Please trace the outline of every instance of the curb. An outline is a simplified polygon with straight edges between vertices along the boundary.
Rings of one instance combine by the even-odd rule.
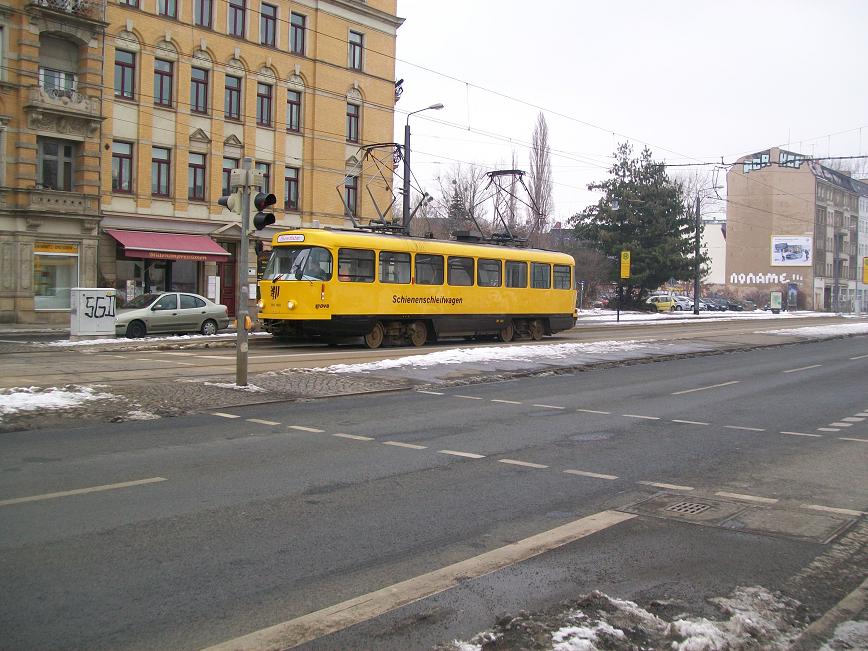
[[[864,610],[868,599],[868,577],[859,586],[847,595],[821,617],[806,628],[790,647],[790,651],[810,651],[820,648],[823,642],[829,639],[838,625],[843,622],[857,619]]]

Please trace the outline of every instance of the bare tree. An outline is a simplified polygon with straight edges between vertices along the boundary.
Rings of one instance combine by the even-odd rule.
[[[481,229],[488,230],[486,220],[485,208],[482,202],[484,190],[487,184],[485,172],[481,167],[474,165],[463,165],[458,163],[445,174],[436,178],[439,186],[438,211],[448,222],[450,232],[456,230],[476,230],[475,224],[479,224]]]
[[[532,201],[531,230],[536,233],[541,233],[545,231],[546,220],[553,213],[551,155],[549,141],[549,134],[547,124],[542,111],[538,116],[533,133],[530,158],[529,189]]]
[[[843,173],[856,179],[864,179],[868,178],[868,159],[849,159],[847,160],[837,159],[818,160],[822,165],[829,168]]]
[[[721,186],[717,185],[719,173],[717,169],[709,170],[705,168],[700,168],[690,172],[674,173],[673,177],[681,186],[683,203],[693,213],[697,194],[700,199],[700,212],[704,217],[721,216],[726,215],[725,200],[720,195]]]

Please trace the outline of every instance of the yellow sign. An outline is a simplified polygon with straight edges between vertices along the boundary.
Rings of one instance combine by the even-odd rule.
[[[630,278],[630,251],[621,251],[620,278],[622,279],[626,279]]]
[[[53,243],[39,242],[34,242],[34,252],[39,253],[55,253],[78,254],[78,246],[74,244]]]
[[[863,257],[863,277],[862,281],[864,284],[868,284],[868,257]]]

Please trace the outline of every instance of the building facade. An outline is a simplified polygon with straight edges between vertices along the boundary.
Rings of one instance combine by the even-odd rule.
[[[859,216],[860,197],[868,196],[868,185],[797,154],[776,147],[740,159],[727,174],[726,281],[730,289],[744,298],[776,290],[781,291],[791,308],[794,300],[799,309],[834,311],[853,311],[856,306],[857,292]]]
[[[276,195],[276,225],[258,236],[268,240],[274,231],[292,226],[346,225],[350,211],[362,221],[378,217],[376,204],[387,205],[390,199],[376,169],[365,164],[362,146],[392,141],[395,101],[394,59],[397,28],[396,0],[109,0],[92,26],[93,38],[60,30],[64,38],[93,53],[80,55],[74,91],[88,111],[85,132],[72,150],[72,184],[51,190],[65,203],[82,194],[79,220],[90,229],[75,242],[52,231],[53,240],[34,233],[34,201],[10,192],[3,203],[15,205],[15,222],[4,223],[1,235],[18,244],[16,264],[22,270],[50,256],[55,267],[78,246],[78,271],[69,271],[62,284],[116,288],[119,303],[145,292],[175,290],[198,292],[227,305],[233,313],[238,274],[235,263],[241,234],[239,217],[218,206],[217,198],[229,193],[229,174],[248,156],[265,177],[268,191]],[[18,145],[18,124],[35,125],[34,118],[14,114],[26,94],[42,99],[48,89],[39,71],[69,59],[70,48],[62,51],[54,44],[57,29],[44,28],[53,58],[38,66],[39,54],[27,53],[8,67],[28,70],[34,89],[3,87],[2,126],[8,151]],[[28,311],[28,295],[39,296],[36,286],[19,286],[14,305],[0,304],[3,320],[68,323],[68,303],[50,315],[38,302]],[[44,119],[27,139],[24,153],[11,157],[11,177],[35,185]],[[80,0],[36,0],[31,12],[45,15],[44,2],[59,2],[76,17]],[[35,33],[35,27],[17,27],[18,11],[11,9],[1,26]],[[72,212],[64,203],[56,222],[68,225]],[[256,279],[256,262],[240,275],[252,284]],[[41,37],[30,36],[34,49]]]

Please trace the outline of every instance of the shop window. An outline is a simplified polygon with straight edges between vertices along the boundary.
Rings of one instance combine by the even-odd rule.
[[[506,286],[516,288],[527,288],[527,263],[515,261],[506,261]]]
[[[33,265],[34,306],[35,310],[70,310],[70,288],[79,285],[78,245],[72,244],[37,242],[34,244]]]
[[[293,54],[304,55],[305,51],[305,40],[306,18],[304,15],[293,12],[291,13],[290,28],[290,49]]]
[[[438,255],[418,254],[415,257],[415,279],[417,284],[424,285],[442,285],[444,277],[444,261],[443,256]]]
[[[551,287],[551,265],[540,263],[532,263],[532,287],[547,289]]]
[[[567,265],[554,265],[553,270],[554,289],[572,289],[571,278],[571,268]]]
[[[474,269],[473,258],[465,257],[454,257],[450,256],[448,259],[447,274],[447,283],[452,286],[473,286],[473,281]]]
[[[387,252],[381,252],[379,255],[379,276],[380,282],[386,283],[409,284],[411,280],[411,257],[409,253]]]
[[[338,258],[338,274],[339,280],[350,282],[373,282],[375,265],[374,262],[374,252],[371,250],[349,249],[339,249]]]
[[[74,172],[73,163],[76,151],[76,144],[69,141],[37,137],[38,175],[38,182],[42,188],[63,191],[73,191],[73,176]]]
[[[486,259],[479,259],[477,265],[477,285],[483,287],[497,287],[501,286],[501,282],[502,266],[500,260]]]

